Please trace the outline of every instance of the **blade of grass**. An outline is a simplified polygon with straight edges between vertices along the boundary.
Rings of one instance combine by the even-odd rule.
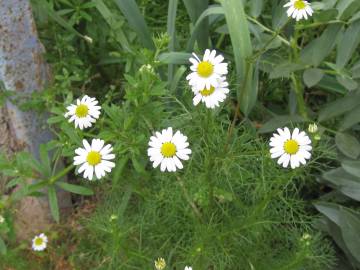
[[[175,26],[178,0],[169,0],[168,12],[167,25],[167,32],[170,38],[169,44],[168,47],[169,51],[172,52],[175,50],[176,34],[176,30]],[[169,63],[168,68],[168,78],[169,86],[171,82],[172,82],[174,70],[174,65]]]
[[[123,48],[124,49],[130,52],[132,51],[126,36],[121,27],[116,27],[116,18],[114,15],[105,4],[102,0],[93,0],[96,5],[96,8],[103,17],[104,19],[108,24],[112,30],[114,30],[116,41],[120,43],[120,44]]]
[[[150,34],[150,32],[144,18],[141,13],[138,6],[134,0],[114,0],[117,5],[128,21],[129,24],[134,30],[145,47],[151,50],[155,50],[155,46]]]
[[[220,2],[224,10],[234,53],[234,57],[236,66],[238,90],[237,91],[238,101],[241,111],[246,115],[248,115],[252,107],[250,107],[250,99],[253,104],[255,103],[251,97],[254,86],[253,83],[253,63],[249,61],[249,60],[252,55],[252,46],[250,38],[250,31],[249,31],[247,19],[242,2],[237,0],[221,0]]]
[[[190,38],[187,44],[187,49],[185,49],[189,52],[193,51],[193,46],[194,48],[195,41],[199,35],[203,30],[203,23],[206,18],[207,20],[210,15],[223,15],[224,13],[224,11],[222,7],[220,6],[212,6],[203,11],[201,15],[198,18],[195,24]]]
[[[205,10],[208,8],[209,2],[208,0],[183,0],[191,21],[194,26],[200,16],[203,12]],[[197,42],[199,47],[202,51],[209,47],[208,46],[209,32],[209,24],[207,19],[201,23],[201,27],[202,31],[198,34],[197,38]]]

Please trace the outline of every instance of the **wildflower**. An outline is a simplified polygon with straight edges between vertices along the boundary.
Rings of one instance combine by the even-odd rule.
[[[309,2],[305,0],[291,0],[286,4],[285,3],[284,7],[288,7],[287,13],[288,17],[291,17],[295,19],[298,21],[303,18],[308,19],[308,15],[312,17],[313,11]]]
[[[228,73],[227,63],[223,63],[224,57],[220,54],[216,56],[216,51],[207,49],[203,57],[203,60],[200,60],[194,52],[193,55],[189,60],[192,64],[190,68],[192,72],[185,78],[189,81],[189,85],[197,90],[210,89],[212,85],[216,87],[220,78]]]
[[[274,158],[279,158],[277,163],[285,168],[290,164],[292,169],[300,166],[300,164],[306,164],[306,159],[310,159],[311,155],[310,151],[312,150],[311,141],[304,131],[300,132],[298,128],[295,128],[291,134],[289,129],[286,127],[283,129],[277,129],[278,134],[274,133],[270,141],[270,145],[272,148],[270,149],[271,157]]]
[[[172,126],[168,128],[161,131],[163,132],[156,132],[155,135],[150,137],[148,152],[148,155],[153,163],[153,167],[155,168],[161,164],[160,169],[162,172],[166,170],[175,172],[177,169],[182,169],[183,166],[180,160],[188,160],[191,153],[191,150],[188,148],[189,144],[187,141],[187,137],[183,135],[180,131],[176,131],[174,135],[173,133]]]
[[[318,127],[316,123],[311,123],[313,124],[309,124],[308,128],[308,132],[311,133],[317,133],[318,129]]]
[[[93,43],[93,39],[90,37],[86,35],[82,37],[89,43],[92,44]]]
[[[109,144],[104,146],[105,142],[100,139],[93,139],[90,146],[87,140],[83,139],[83,144],[84,148],[77,148],[74,152],[78,155],[74,157],[74,165],[81,165],[78,170],[78,174],[84,172],[83,177],[92,180],[94,171],[97,179],[101,179],[107,172],[109,173],[114,166],[115,168],[115,163],[108,160],[115,159],[115,155],[111,153],[113,151],[113,147]]]
[[[111,222],[118,219],[118,216],[114,214],[113,213],[110,217],[109,221],[110,219],[110,223]]]
[[[155,267],[157,270],[161,270],[165,269],[166,265],[166,263],[164,259],[162,258],[157,258],[159,259],[155,260],[154,265],[155,263]]]
[[[39,234],[41,235],[35,236],[32,240],[32,249],[35,251],[42,251],[46,249],[48,240],[47,236],[43,233]]]
[[[186,265],[184,270],[192,270],[192,267],[188,266],[187,267]]]
[[[70,116],[69,122],[73,122],[73,120],[75,124],[75,128],[79,127],[82,131],[83,128],[91,127],[93,123],[95,123],[97,118],[99,118],[101,106],[97,106],[98,102],[95,98],[92,98],[86,95],[81,99],[77,99],[76,106],[75,104],[71,104],[71,105],[67,107],[68,112],[64,115],[66,118]]]
[[[205,88],[199,91],[194,88],[193,89],[195,96],[193,99],[193,104],[196,106],[200,101],[204,103],[207,108],[214,108],[218,106],[219,106],[219,102],[223,102],[225,100],[226,96],[229,92],[228,86],[228,82],[226,82],[225,78],[220,78],[216,87],[215,87],[211,85],[209,89]]]
[[[0,216],[0,224],[4,223],[5,222],[5,218],[1,215]]]

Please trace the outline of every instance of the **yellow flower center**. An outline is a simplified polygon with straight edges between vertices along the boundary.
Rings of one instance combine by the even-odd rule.
[[[206,78],[213,74],[213,66],[210,62],[206,61],[203,61],[198,64],[197,72],[199,75],[200,76]]]
[[[34,242],[35,245],[38,246],[42,245],[43,243],[43,239],[41,237],[37,237]]]
[[[212,86],[211,85],[210,89],[208,89],[204,88],[204,89],[200,91],[200,94],[203,96],[208,96],[212,94],[215,90],[216,89]]]
[[[89,165],[94,166],[100,163],[101,161],[101,154],[99,152],[95,151],[90,151],[87,156],[87,161]]]
[[[166,263],[164,259],[162,258],[158,258],[155,262],[155,268],[158,270],[162,270],[166,267]]]
[[[82,118],[86,117],[88,114],[88,110],[89,110],[87,105],[83,104],[81,104],[77,106],[75,113],[77,117]]]
[[[300,10],[304,9],[305,7],[306,9],[306,5],[305,2],[301,0],[297,0],[294,4],[295,9]]]
[[[287,140],[284,144],[284,151],[288,154],[293,155],[297,153],[299,149],[299,145],[297,141],[290,139],[291,140]]]
[[[175,144],[174,144],[170,142],[165,142],[161,147],[161,152],[163,156],[169,158],[169,157],[173,157],[176,153],[176,148]]]

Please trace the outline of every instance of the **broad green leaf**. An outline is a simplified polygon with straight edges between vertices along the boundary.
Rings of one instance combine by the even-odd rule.
[[[321,122],[332,118],[343,114],[352,109],[360,104],[360,91],[355,91],[357,92],[350,92],[347,96],[340,98],[333,102],[326,104],[320,111],[318,120]]]
[[[1,236],[0,237],[0,254],[2,255],[6,255],[7,251],[7,248],[5,243]]]
[[[343,160],[341,164],[343,169],[347,172],[355,176],[360,177],[360,160]],[[359,181],[360,183],[360,179],[359,177]]]
[[[335,45],[334,39],[335,41],[341,28],[342,28],[342,24],[332,24],[327,27],[320,37],[317,38],[310,42],[301,52],[301,60],[303,63],[310,64],[314,66],[318,66],[330,53]]]
[[[338,18],[336,19],[346,20],[352,16],[355,12],[357,12],[360,7],[360,1],[356,0],[339,0],[339,1],[336,7],[338,9],[339,13]]]
[[[353,159],[356,159],[360,154],[360,144],[358,140],[353,136],[349,134],[339,132],[336,134],[335,141],[337,146],[342,153],[347,156]]]
[[[358,215],[357,216],[352,213],[353,212],[348,211],[344,208],[341,208],[339,218],[340,216],[340,225],[344,242],[348,249],[358,262],[360,262],[360,219]]]
[[[194,26],[198,20],[199,22],[199,18],[202,13],[207,9],[209,4],[209,0],[195,0],[197,1],[189,0],[183,0],[191,21]],[[201,22],[199,27],[203,30],[197,34],[197,41],[198,45],[201,50],[205,50],[208,46],[209,32],[209,24],[208,19],[207,17],[200,21]]]
[[[306,69],[303,75],[303,80],[307,87],[311,87],[316,85],[316,84],[320,82],[323,77],[324,73],[321,69],[316,68]]]
[[[358,83],[354,80],[349,77],[345,76],[336,76],[337,81],[348,90],[350,91],[354,90],[358,87]]]
[[[130,27],[134,29],[134,30],[145,47],[151,50],[155,50],[155,46],[152,39],[146,23],[144,18],[141,13],[138,6],[135,1],[136,0],[114,0],[117,5],[128,21]]]
[[[284,115],[280,116],[277,116],[271,119],[267,122],[259,129],[259,133],[264,133],[271,132],[277,129],[278,128],[282,128],[287,125],[289,124],[296,123],[304,122],[305,121],[301,116],[297,115]]]
[[[284,78],[289,78],[292,72],[293,72],[305,69],[306,67],[305,65],[301,64],[288,62],[284,62],[275,66],[275,67],[270,73],[269,79]]]
[[[322,79],[318,84],[317,87],[318,87],[331,93],[336,93],[345,95],[349,91],[340,84],[337,81],[333,76],[330,76],[325,74]]]
[[[286,11],[283,6],[284,4],[284,2],[283,1],[279,1],[277,6],[274,3],[272,10],[272,28],[275,30],[282,29],[289,20]]]
[[[338,168],[327,172],[323,174],[323,178],[334,188],[339,190],[340,192],[349,197],[358,201],[360,201],[360,178],[350,174],[347,172],[342,168]]]
[[[316,18],[316,21],[323,22],[327,22],[336,18],[338,14],[338,10],[336,9],[327,9],[329,10],[325,10],[319,13],[315,13],[314,17]]]
[[[317,202],[313,204],[317,210],[323,214],[333,222],[336,224],[338,224],[340,223],[339,216],[339,205],[333,203],[323,202]]]
[[[341,122],[340,130],[342,130],[342,131],[352,127],[360,122],[360,105],[359,105],[353,109],[346,114],[344,118]]]
[[[182,52],[171,52],[167,53],[163,53],[159,55],[158,60],[161,62],[168,64],[190,64],[189,59],[191,56],[191,54],[190,53]]]
[[[83,195],[92,195],[94,194],[92,190],[86,187],[81,186],[67,183],[65,182],[56,182],[56,185],[65,190],[76,194]]]
[[[259,16],[261,13],[263,8],[264,2],[263,0],[254,0],[250,1],[250,12],[251,16],[255,17],[255,18],[259,17]]]
[[[250,111],[249,101],[251,98],[252,92],[256,90],[253,84],[253,64],[248,60],[252,55],[252,47],[247,19],[242,2],[237,0],[221,0],[220,2],[224,10],[226,20],[231,40],[236,68],[237,76],[238,90],[237,88],[238,101],[240,104],[240,108],[247,117]]]
[[[48,195],[50,208],[52,216],[57,223],[58,223],[60,219],[58,202],[55,187],[53,186],[49,186],[48,189]]]
[[[345,66],[351,58],[353,55],[360,42],[360,21],[358,21],[353,23],[348,27],[338,45],[337,52],[336,64],[341,68],[345,67]]]

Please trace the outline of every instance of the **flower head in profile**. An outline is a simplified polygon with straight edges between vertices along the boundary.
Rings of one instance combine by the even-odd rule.
[[[194,52],[192,57],[189,60],[192,64],[190,68],[192,72],[185,78],[189,81],[189,85],[197,90],[209,89],[213,86],[217,86],[218,82],[220,78],[228,73],[228,68],[227,63],[223,63],[224,57],[220,54],[216,56],[216,51],[207,49],[204,55],[202,61]]]
[[[219,106],[219,103],[224,101],[226,97],[226,96],[229,92],[228,85],[228,83],[223,76],[222,78],[218,79],[218,83],[215,87],[211,85],[209,89],[205,88],[201,90],[198,90],[195,88],[192,89],[194,93],[193,103],[196,107],[200,102],[205,103],[205,106],[212,109]]]
[[[288,17],[291,17],[295,19],[298,21],[303,18],[308,19],[308,16],[312,16],[313,12],[313,10],[309,2],[305,0],[291,0],[286,4],[283,6],[288,8],[287,13]]]
[[[313,134],[318,132],[318,127],[316,123],[313,123],[309,124],[308,128],[308,132]]]
[[[277,163],[285,168],[290,164],[292,169],[299,167],[301,164],[305,165],[307,159],[310,159],[311,155],[310,151],[312,150],[311,141],[304,131],[301,131],[296,127],[291,134],[290,130],[286,127],[283,129],[280,128],[276,130],[279,133],[274,133],[272,138],[270,140],[270,148],[271,157],[275,159],[278,158]]]
[[[164,259],[162,258],[158,258],[154,263],[156,270],[161,270],[165,269],[166,265],[166,263]]]
[[[90,96],[85,95],[81,100],[77,98],[76,105],[71,103],[71,105],[67,107],[67,112],[64,116],[67,118],[70,117],[69,120],[70,123],[73,122],[75,123],[75,128],[79,127],[81,129],[91,127],[93,123],[95,123],[97,118],[99,118],[100,112],[101,107],[97,105],[98,101],[94,98],[88,97]]]
[[[186,265],[184,270],[192,270],[192,267],[188,266],[187,267]]]
[[[91,145],[84,138],[83,143],[84,148],[77,148],[74,152],[78,155],[74,157],[74,165],[81,165],[78,170],[78,174],[84,172],[83,177],[92,180],[95,172],[96,178],[100,179],[110,172],[115,167],[115,163],[109,160],[114,160],[115,156],[112,152],[113,148],[109,143],[104,147],[105,142],[100,139],[92,139]]]
[[[39,234],[41,235],[35,236],[32,240],[32,249],[35,251],[42,251],[46,249],[48,240],[47,236],[43,233]]]
[[[170,127],[168,128],[161,131],[163,132],[156,132],[155,135],[150,137],[148,152],[148,155],[153,163],[154,169],[160,165],[160,169],[163,173],[166,170],[170,172],[174,172],[178,169],[182,169],[183,166],[180,160],[188,160],[191,153],[191,150],[188,148],[189,144],[187,141],[187,137],[183,135],[180,131],[176,131],[174,135],[172,128]]]

